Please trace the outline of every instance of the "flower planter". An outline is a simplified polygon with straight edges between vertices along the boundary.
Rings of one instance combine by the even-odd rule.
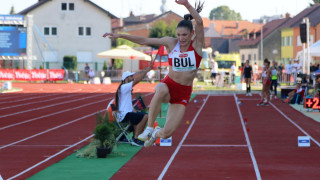
[[[111,153],[112,149],[113,148],[107,147],[109,148],[102,148],[98,147],[96,148],[97,150],[97,157],[100,158],[106,158],[107,156],[107,154]]]

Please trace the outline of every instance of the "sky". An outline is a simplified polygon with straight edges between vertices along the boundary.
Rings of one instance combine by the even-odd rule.
[[[203,10],[200,15],[203,17],[208,17],[211,10],[219,6],[224,5],[229,6],[229,8],[241,14],[243,20],[247,20],[251,21],[254,19],[258,19],[262,16],[266,15],[268,16],[284,14],[288,12],[292,16],[297,14],[307,7],[312,0],[205,0],[205,4]],[[175,0],[90,0],[113,14],[118,17],[128,17],[131,10],[135,15],[150,14],[161,14],[160,8],[162,1],[166,1],[167,10],[171,10],[176,13],[182,16],[187,13],[187,10],[182,6],[175,3]],[[0,0],[0,14],[9,14],[12,4],[15,8],[15,11],[18,12],[38,2],[38,0]],[[79,1],[77,0],[64,0],[66,2]],[[196,0],[188,0],[193,5]]]

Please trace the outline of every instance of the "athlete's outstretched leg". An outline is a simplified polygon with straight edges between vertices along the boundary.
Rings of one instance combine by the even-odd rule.
[[[164,139],[169,138],[173,134],[180,124],[184,115],[186,107],[184,105],[178,104],[171,104],[168,111],[166,121],[164,128],[161,128],[155,135],[156,138],[162,138]]]
[[[146,141],[145,142],[144,146],[147,147],[149,147],[153,145],[157,138],[163,138],[165,139],[170,137],[176,130],[180,124],[184,115],[185,109],[186,108],[184,105],[178,104],[171,104],[169,108],[166,120],[166,124],[165,124],[164,128],[156,128],[154,132],[152,133],[152,137]]]
[[[153,131],[154,122],[161,109],[161,103],[168,103],[170,99],[169,89],[165,83],[160,83],[156,86],[155,90],[155,94],[152,99],[150,105],[150,107],[148,117],[148,124],[146,128],[143,133],[138,136],[138,139],[144,141],[148,140],[151,136]]]

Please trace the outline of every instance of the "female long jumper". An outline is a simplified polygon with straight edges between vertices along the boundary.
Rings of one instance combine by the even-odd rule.
[[[157,138],[169,138],[175,131],[181,122],[192,91],[192,84],[195,77],[202,58],[202,49],[204,42],[204,36],[203,21],[199,14],[202,10],[203,4],[199,3],[198,7],[193,8],[187,0],[176,0],[175,2],[186,7],[190,14],[185,15],[183,20],[178,23],[176,32],[177,38],[170,37],[154,38],[148,38],[137,36],[123,34],[105,33],[102,37],[117,38],[123,38],[142,45],[164,45],[169,51],[169,74],[155,87],[155,94],[151,101],[148,119],[148,124],[143,133],[138,136],[140,140],[145,141],[144,146],[147,147],[151,146]],[[167,103],[170,102],[171,104],[168,111],[166,119],[166,123],[163,128],[156,127],[153,131],[154,122],[161,109],[161,103]],[[194,29],[191,21],[194,17],[196,23]]]

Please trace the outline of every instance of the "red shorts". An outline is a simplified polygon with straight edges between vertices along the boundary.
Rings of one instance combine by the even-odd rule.
[[[264,79],[264,81],[267,86],[271,85],[271,83],[270,79]]]
[[[169,90],[170,97],[170,101],[168,101],[172,104],[181,104],[185,106],[187,106],[188,103],[191,96],[192,90],[192,86],[188,86],[182,85],[178,83],[173,80],[168,76],[166,76],[161,82],[166,84]]]

